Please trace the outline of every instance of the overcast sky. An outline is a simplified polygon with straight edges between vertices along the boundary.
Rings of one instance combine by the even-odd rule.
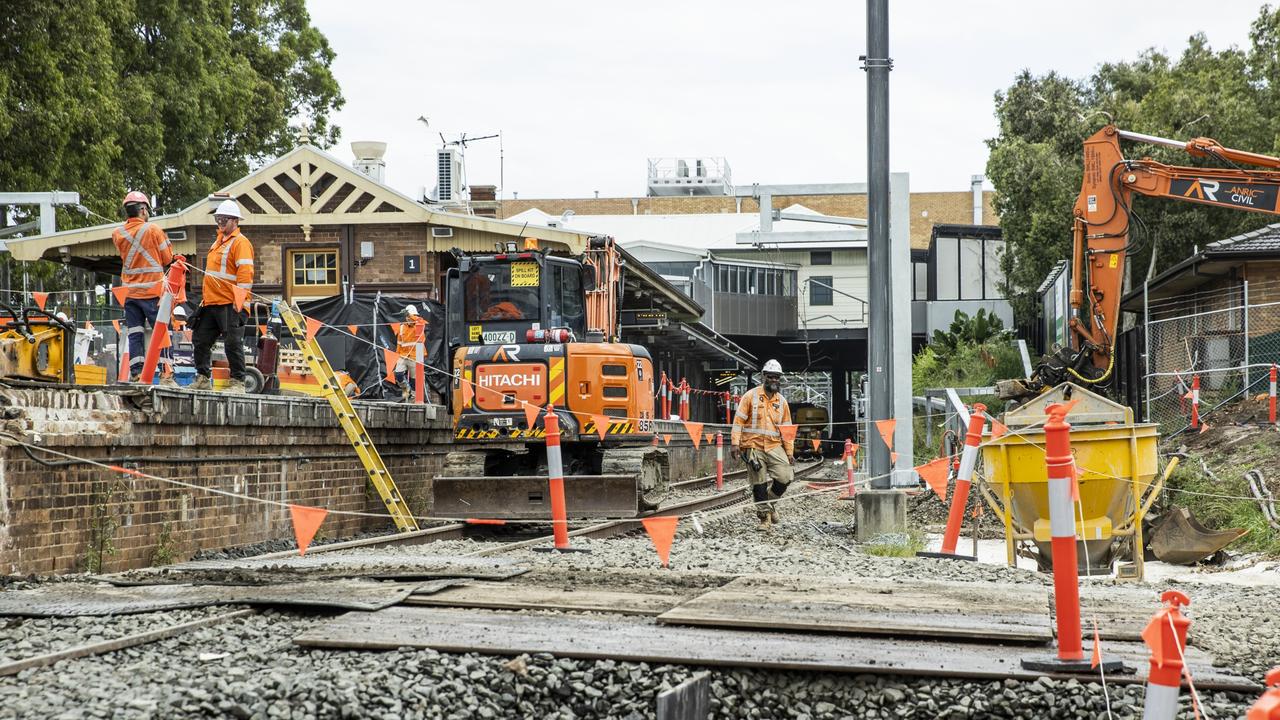
[[[734,184],[863,181],[866,174],[866,82],[857,57],[865,53],[865,3],[844,1],[776,2],[699,0],[628,2],[424,2],[420,0],[309,0],[312,19],[338,53],[333,68],[347,101],[334,120],[344,131],[335,155],[350,162],[350,140],[387,141],[387,182],[410,195],[435,184],[434,155],[441,131],[448,137],[502,132],[505,152],[505,197],[611,197],[644,195],[647,157],[724,156],[732,167]],[[992,96],[1022,68],[1085,77],[1101,62],[1131,59],[1151,45],[1178,54],[1191,33],[1205,32],[1214,48],[1245,44],[1259,5],[1250,2],[1047,0],[891,0],[891,167],[911,174],[912,190],[966,190],[971,174],[984,172],[986,139],[995,135]],[[469,146],[468,184],[499,184],[499,146],[491,139]],[[429,130],[415,119],[429,117]]]

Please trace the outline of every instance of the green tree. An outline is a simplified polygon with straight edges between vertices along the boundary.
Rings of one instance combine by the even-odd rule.
[[[1020,322],[1034,317],[1038,300],[1032,293],[1056,262],[1070,257],[1072,208],[1081,185],[1081,141],[1110,121],[1128,130],[1182,139],[1206,135],[1232,147],[1274,154],[1280,145],[1280,89],[1274,81],[1280,71],[1280,11],[1264,5],[1252,27],[1250,49],[1213,50],[1202,35],[1193,35],[1177,59],[1149,49],[1133,61],[1102,64],[1088,80],[1069,79],[1054,73],[1036,77],[1024,70],[1009,88],[995,95],[999,135],[988,142],[990,153],[987,171],[996,191],[995,204],[1008,245],[1003,261],[1009,295]],[[1194,247],[1259,227],[1275,218],[1228,209],[1208,207],[1155,198],[1134,197],[1129,264],[1135,283],[1184,259]],[[1195,159],[1176,149],[1128,144],[1132,155],[1180,165],[1216,165],[1216,161]]]
[[[344,102],[330,68],[334,55],[325,38],[311,25],[303,0],[47,0],[0,3],[0,137],[0,189],[75,189],[92,211],[113,218],[125,188],[140,188],[158,196],[158,211],[176,210],[245,174],[252,166],[293,146],[302,128],[322,147],[337,141],[338,131],[327,119]],[[63,227],[86,221],[70,214],[58,218]]]

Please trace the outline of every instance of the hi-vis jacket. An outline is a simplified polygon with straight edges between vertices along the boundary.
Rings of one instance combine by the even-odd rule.
[[[113,233],[113,241],[122,259],[121,279],[128,298],[146,299],[159,297],[162,293],[163,269],[173,260],[172,247],[165,232],[160,228],[139,218],[131,218]]]
[[[744,448],[754,448],[767,451],[782,445],[788,457],[794,455],[794,441],[784,441],[778,426],[791,423],[789,405],[780,392],[769,399],[766,395],[763,387],[755,387],[743,395],[734,418],[731,439],[734,446]]]
[[[222,231],[218,231],[217,237],[207,256],[206,267],[202,287],[202,305],[208,306],[234,304],[233,287],[238,286],[249,291],[252,287],[254,272],[253,246],[236,228],[230,237],[224,237]]]
[[[416,345],[419,335],[418,325],[420,319],[416,317],[405,321],[400,324],[397,340],[397,353],[401,356],[412,360],[416,360]]]

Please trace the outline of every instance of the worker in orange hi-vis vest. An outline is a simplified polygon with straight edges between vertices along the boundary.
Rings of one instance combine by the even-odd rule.
[[[217,339],[222,339],[229,368],[230,379],[226,388],[227,393],[244,393],[246,369],[243,346],[243,335],[248,312],[235,306],[236,288],[243,289],[246,298],[252,287],[254,272],[253,246],[238,228],[243,215],[235,201],[229,199],[222,202],[213,213],[218,229],[216,239],[207,256],[203,280],[201,304],[190,321],[193,332],[193,353],[197,376],[190,388],[197,390],[212,390],[212,348]]]
[[[748,467],[748,476],[762,529],[767,529],[780,520],[775,501],[782,496],[793,479],[794,437],[788,439],[783,436],[780,427],[791,423],[789,405],[780,392],[782,369],[778,360],[769,360],[763,367],[764,382],[743,395],[734,418],[731,436],[732,447],[742,458]]]
[[[149,222],[151,208],[150,199],[142,192],[130,191],[121,202],[127,219],[123,226],[115,230],[112,240],[122,259],[121,275],[122,285],[127,290],[124,311],[129,358],[129,382],[139,382],[145,359],[146,325],[155,326],[160,298],[163,291],[164,270],[173,260],[172,247],[166,234],[160,227]],[[161,385],[176,385],[171,372],[162,372]]]
[[[416,373],[417,347],[420,317],[414,305],[409,305],[405,308],[403,321],[400,326],[397,336],[397,351],[398,357],[394,370],[396,381],[402,392],[402,398],[407,400],[413,393]]]

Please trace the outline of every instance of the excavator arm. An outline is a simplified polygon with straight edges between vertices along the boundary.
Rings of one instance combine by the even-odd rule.
[[[1109,125],[1085,140],[1082,188],[1074,206],[1070,338],[1070,346],[1043,361],[1029,381],[1016,381],[1001,388],[1001,395],[1008,398],[1024,397],[1066,380],[1092,384],[1104,383],[1111,377],[1127,253],[1130,248],[1130,219],[1133,194],[1280,215],[1280,158],[1227,148],[1210,138],[1198,138],[1185,142],[1121,130]],[[1148,158],[1128,160],[1121,150],[1120,140],[1180,148],[1193,157],[1213,158],[1233,167],[1211,168],[1168,165]],[[1267,170],[1243,168],[1247,164]]]

